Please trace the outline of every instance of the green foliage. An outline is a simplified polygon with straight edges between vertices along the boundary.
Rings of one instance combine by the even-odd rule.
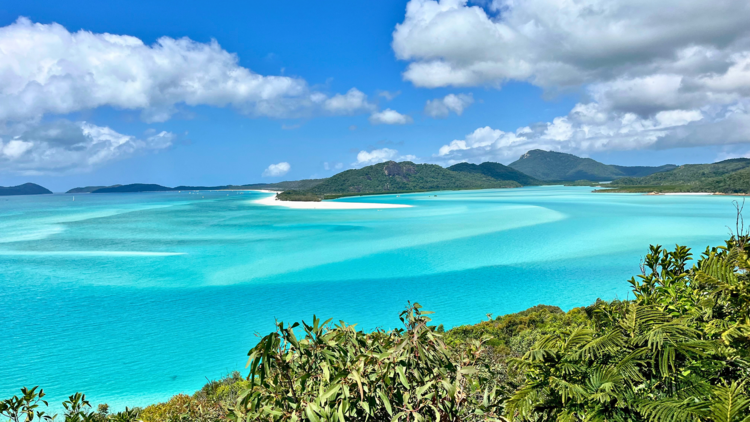
[[[672,252],[653,245],[643,263],[641,275],[630,280],[636,299],[630,302],[600,302],[589,309],[594,327],[581,326],[542,337],[521,359],[511,359],[512,365],[526,373],[526,381],[506,403],[506,416],[519,420],[656,421],[746,421],[750,402],[746,387],[750,374],[750,292],[747,235],[731,238],[724,246],[706,250],[692,267],[687,266],[693,256],[688,248],[678,245]]]
[[[398,163],[391,161],[358,169],[346,170],[305,191],[312,194],[322,195],[361,194],[445,190],[519,187],[518,182],[503,180],[497,180],[481,174],[464,173],[454,172],[437,165],[427,164],[415,164],[411,162],[404,162]]]
[[[526,153],[518,160],[508,166],[539,180],[550,181],[573,181],[578,180],[607,181],[630,176],[642,176],[674,169],[674,165],[666,165],[658,167],[631,167],[608,165],[601,163],[589,158],[583,158],[570,154],[539,150],[531,150]]]
[[[417,303],[400,314],[405,329],[364,333],[343,322],[333,327],[314,316],[312,325],[301,323],[306,337],[298,339],[294,331],[300,324],[287,326],[279,322],[276,332],[265,337],[249,353],[250,379],[254,385],[243,393],[231,416],[236,420],[291,421],[297,420],[322,421],[363,421],[368,419],[398,421],[441,420],[449,421],[500,420],[502,395],[492,376],[496,365],[482,353],[482,340],[473,340],[456,349],[447,348],[435,326],[429,326],[430,319]]]
[[[623,178],[612,183],[618,188],[636,192],[708,192],[731,193],[750,193],[750,159],[738,158],[723,161],[711,164],[689,165],[684,165],[667,172],[653,174],[647,177],[633,178]]]
[[[43,390],[36,387],[29,389],[24,386],[21,390],[21,396],[14,396],[6,400],[0,401],[0,415],[12,422],[19,422],[23,421],[30,422],[36,420],[45,421],[49,421],[53,420],[55,416],[51,416],[40,410],[39,409],[41,405],[47,406],[49,404],[42,398],[46,395]]]
[[[293,190],[290,190],[277,194],[277,199],[284,201],[312,201],[317,202],[323,199],[322,195],[304,191]]]
[[[459,163],[447,168],[448,170],[456,172],[480,174],[490,177],[496,180],[514,181],[522,185],[539,185],[541,182],[526,174],[512,168],[499,163],[489,162],[485,162],[478,165],[470,163]]]
[[[99,420],[98,415],[90,409],[91,407],[90,403],[86,400],[85,395],[81,393],[76,393],[70,396],[68,400],[64,401],[62,404],[65,410],[64,418],[65,422],[95,422]]]

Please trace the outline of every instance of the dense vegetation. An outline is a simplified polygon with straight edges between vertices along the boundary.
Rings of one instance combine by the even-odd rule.
[[[694,192],[742,193],[750,193],[750,159],[739,158],[726,160],[711,164],[684,165],[670,171],[639,178],[624,178],[616,181],[611,185],[620,192]]]
[[[26,183],[21,185],[9,187],[4,187],[0,186],[0,196],[32,195],[45,194],[52,194],[52,192],[45,188],[36,184],[32,183]]]
[[[542,183],[540,181],[526,174],[499,163],[491,162],[485,162],[478,165],[470,163],[459,163],[449,167],[446,169],[456,172],[482,174],[497,180],[501,180],[514,181],[522,185],[537,185]]]
[[[656,167],[639,166],[635,167],[619,166],[604,164],[589,158],[583,158],[570,154],[539,150],[531,150],[526,153],[518,160],[508,166],[539,180],[548,181],[573,181],[578,180],[609,181],[625,177],[638,177],[675,169],[675,165],[667,165]]]
[[[564,312],[558,308],[540,305],[522,312],[443,332],[442,326],[435,326],[417,303],[401,312],[402,329],[365,333],[342,321],[336,324],[313,317],[312,323],[277,324],[277,330],[263,337],[249,353],[247,378],[236,374],[208,384],[193,396],[179,395],[163,403],[110,415],[105,404],[95,413],[83,395],[75,394],[65,403],[65,421],[313,421],[577,421],[750,422],[750,238],[739,215],[734,235],[722,246],[706,249],[695,261],[689,248],[677,246],[672,251],[653,245],[641,265],[641,274],[631,279],[633,300],[602,302]],[[0,403],[0,414],[12,421],[51,420],[43,409],[43,393],[35,388]]]
[[[353,195],[448,190],[502,188],[521,187],[519,183],[513,180],[500,179],[479,173],[451,171],[438,165],[390,161],[356,169],[352,169],[339,173],[308,189],[288,192],[278,197],[282,200],[303,200],[314,195],[316,200]]]

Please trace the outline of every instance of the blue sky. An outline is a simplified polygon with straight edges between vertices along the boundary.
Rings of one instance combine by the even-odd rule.
[[[624,2],[601,3],[589,0],[595,16],[569,8],[556,12],[545,0],[533,0],[520,7],[511,2],[411,1],[388,1],[368,2],[351,0],[318,2],[76,1],[5,2],[0,9],[0,84],[0,186],[32,181],[56,191],[92,184],[140,183],[217,185],[327,177],[341,170],[387,159],[403,159],[447,165],[459,161],[512,163],[525,149],[542,148],[584,155],[617,165],[707,162],[748,154],[750,71],[741,71],[748,60],[747,4],[729,2],[707,18],[700,1],[643,7],[635,17]],[[261,104],[276,111],[262,112],[257,91],[218,87],[224,76],[240,69],[263,78],[280,76],[303,88],[288,89]],[[218,80],[201,74],[205,62],[190,55],[214,41],[219,44],[207,56],[233,53],[239,61],[218,67]],[[183,65],[151,66],[166,53],[156,47],[164,36],[176,41],[186,37],[195,43],[175,49]],[[109,53],[122,47],[103,34],[135,37],[144,44],[113,60]],[[683,8],[682,23],[693,30],[685,36],[662,13],[669,7]],[[360,103],[335,108],[324,102],[355,89]],[[192,87],[168,95],[160,92],[188,80]],[[140,78],[163,81],[159,88],[142,88]],[[74,81],[56,85],[49,72]],[[105,68],[96,64],[103,56],[113,61]],[[374,116],[386,110],[397,112],[379,119]],[[274,173],[269,165],[287,163]],[[540,26],[528,33],[529,21]],[[53,71],[35,68],[52,64]],[[248,76],[239,82],[250,87]]]

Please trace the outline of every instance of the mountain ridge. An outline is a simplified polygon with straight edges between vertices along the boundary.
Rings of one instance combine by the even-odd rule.
[[[578,180],[609,181],[630,176],[644,176],[674,169],[676,165],[669,164],[657,167],[639,166],[634,167],[605,164],[592,159],[579,157],[572,154],[535,149],[525,153],[518,159],[507,166],[542,181],[574,181]]]

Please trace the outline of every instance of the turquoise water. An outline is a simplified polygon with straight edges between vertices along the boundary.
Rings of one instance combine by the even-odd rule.
[[[721,243],[734,219],[731,197],[659,196],[590,193],[590,188],[566,187],[531,188],[352,198],[341,201],[403,203],[415,207],[378,210],[295,210],[252,203],[268,194],[249,192],[109,194],[0,197],[0,399],[14,394],[22,386],[42,385],[54,403],[78,390],[86,393],[94,403],[107,403],[116,407],[142,405],[200,388],[206,381],[244,367],[247,352],[257,341],[256,333],[264,334],[274,329],[274,319],[293,321],[319,316],[358,324],[363,329],[398,326],[397,316],[409,299],[437,312],[434,319],[448,327],[481,321],[488,312],[497,315],[518,311],[543,302],[567,309],[600,299],[627,298],[628,284],[649,244],[686,244],[699,250]]]

